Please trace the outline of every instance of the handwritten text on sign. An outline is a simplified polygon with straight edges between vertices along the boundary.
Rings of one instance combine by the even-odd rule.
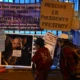
[[[72,7],[73,4],[71,3],[55,2],[53,1],[54,2],[50,1],[52,2],[46,0],[44,1],[42,1],[41,8],[40,22],[40,26],[42,29],[46,29],[51,30],[49,29],[54,30],[61,30],[66,31],[71,29],[71,23],[73,15],[73,11],[74,11]]]
[[[52,45],[56,45],[57,37],[51,33],[49,32],[43,37],[46,43]]]

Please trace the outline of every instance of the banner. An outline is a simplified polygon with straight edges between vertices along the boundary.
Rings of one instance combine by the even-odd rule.
[[[44,0],[43,2],[42,0],[41,7],[40,22],[40,27],[43,29],[52,30],[56,30],[69,31],[71,28],[72,19],[74,14],[74,10],[72,6],[74,5],[71,3],[67,3],[54,1],[50,1]]]
[[[10,29],[15,30],[41,30],[39,24],[40,10],[40,4],[19,4],[5,3],[0,3],[0,28],[3,29],[7,29],[12,30]]]
[[[27,68],[32,68],[31,58],[32,56],[32,51],[33,37],[32,35],[22,35],[12,34],[8,34],[6,35],[5,46],[5,51],[2,52],[1,57],[1,65],[4,66],[9,66],[7,65],[12,66],[16,66],[14,67],[18,66],[21,66]]]

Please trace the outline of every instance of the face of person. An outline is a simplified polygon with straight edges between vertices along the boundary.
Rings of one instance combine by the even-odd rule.
[[[21,49],[21,43],[20,39],[16,38],[15,38],[12,43],[12,48],[15,49]]]

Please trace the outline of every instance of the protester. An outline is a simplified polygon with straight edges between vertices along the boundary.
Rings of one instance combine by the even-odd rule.
[[[18,57],[17,58],[16,53],[14,56],[14,50],[17,50],[15,51],[20,50],[21,51],[22,46],[22,42],[20,37],[17,37],[13,39],[12,38],[10,39],[12,47],[11,45],[11,48],[8,50],[3,52],[2,55],[3,64],[10,65],[15,65],[19,64],[20,58],[22,56]],[[21,55],[21,52],[20,53]]]
[[[76,58],[74,53],[71,48],[77,49],[76,48],[76,47],[69,39],[68,35],[66,34],[62,34],[59,36],[58,43],[58,44],[61,49],[60,50],[60,70],[63,76],[63,80],[77,80],[76,76],[75,75],[76,63],[75,58]],[[79,78],[79,80],[80,80],[80,79]]]
[[[52,63],[52,61],[49,50],[45,47],[44,46],[44,40],[41,38],[37,38],[36,42],[35,40],[35,45],[37,50],[32,58],[32,62],[36,64],[35,78],[35,80],[47,80],[49,70],[50,70]]]

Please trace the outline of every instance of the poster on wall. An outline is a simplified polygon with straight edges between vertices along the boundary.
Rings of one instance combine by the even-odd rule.
[[[8,65],[11,66],[23,66],[27,68],[31,68],[32,66],[31,58],[32,56],[32,52],[33,54],[32,49],[33,35],[25,35],[11,34],[6,34],[5,47],[5,51],[2,52],[1,59],[1,65],[8,66]]]
[[[17,30],[41,30],[39,24],[40,10],[40,4],[39,3],[37,4],[18,4],[14,3],[16,4],[8,3],[1,3],[0,1],[0,27],[1,29],[5,29],[14,30],[12,29]]]

